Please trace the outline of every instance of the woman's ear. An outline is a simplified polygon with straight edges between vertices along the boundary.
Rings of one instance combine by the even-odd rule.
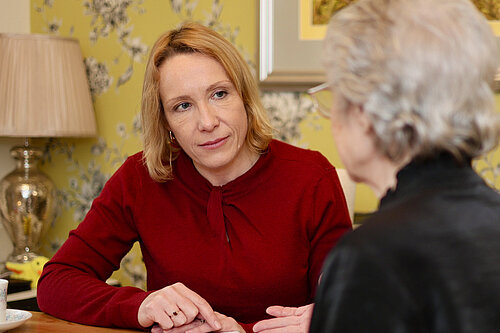
[[[372,124],[370,119],[364,109],[363,105],[351,104],[350,107],[349,113],[352,117],[352,120],[354,120],[361,130],[366,133],[371,133],[373,130]]]

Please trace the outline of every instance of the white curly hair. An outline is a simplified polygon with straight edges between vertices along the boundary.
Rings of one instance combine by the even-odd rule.
[[[500,125],[499,114],[495,112],[493,86],[498,54],[495,37],[487,21],[468,0],[360,0],[335,14],[330,21],[323,46],[323,60],[331,88],[340,103],[337,107],[350,103],[362,106],[372,123],[376,146],[390,160],[397,162],[407,157],[429,157],[444,151],[450,152],[459,160],[477,157],[492,149],[498,144],[500,136]]]

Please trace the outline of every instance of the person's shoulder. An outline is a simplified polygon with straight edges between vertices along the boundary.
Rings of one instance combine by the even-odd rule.
[[[408,251],[413,251],[413,246],[416,242],[404,227],[399,228],[396,224],[382,222],[376,217],[364,220],[362,225],[343,235],[332,251],[332,256],[331,261],[334,257],[336,261],[341,260],[343,264],[358,262],[366,262],[366,260],[376,263],[386,262],[386,264],[395,262],[400,253],[408,253]]]
[[[127,163],[139,164],[143,164],[144,157],[143,152],[144,151],[140,151],[132,155],[127,157],[126,160]]]
[[[141,151],[138,152],[133,154],[127,157],[121,167],[125,167],[127,168],[139,166],[144,164],[143,152]]]
[[[334,168],[327,158],[319,152],[317,151],[302,148],[274,139],[269,146],[270,150],[275,157],[283,162],[285,162],[306,168],[316,168],[320,170],[331,170]]]
[[[439,229],[447,230],[451,235],[453,233],[453,227],[437,225],[433,220],[420,215],[422,207],[412,200],[407,202],[399,203],[386,207],[380,207],[363,220],[361,225],[354,229],[346,240],[348,245],[386,256],[392,256],[393,254],[397,257],[399,253],[412,253],[418,249],[424,244],[429,245],[429,240],[435,239],[435,234],[439,233]]]
[[[124,175],[122,174],[128,175],[132,173],[136,174],[139,173],[147,173],[147,169],[143,156],[143,152],[141,151],[127,157],[123,163],[116,172],[115,175]]]

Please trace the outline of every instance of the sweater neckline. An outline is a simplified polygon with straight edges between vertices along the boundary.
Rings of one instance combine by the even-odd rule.
[[[207,196],[215,189],[221,191],[225,197],[230,196],[237,196],[245,194],[261,184],[266,179],[265,174],[266,167],[271,161],[272,157],[270,153],[272,149],[272,143],[270,143],[267,150],[260,155],[258,159],[251,168],[241,175],[229,182],[221,186],[214,186],[205,178],[200,174],[194,165],[192,160],[182,149],[173,165],[173,169],[174,179],[182,182],[197,192],[202,193]]]

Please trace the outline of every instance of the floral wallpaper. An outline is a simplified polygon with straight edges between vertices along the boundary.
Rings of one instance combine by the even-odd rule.
[[[43,169],[56,183],[61,204],[59,214],[42,247],[42,254],[52,256],[65,240],[70,230],[78,226],[89,209],[94,198],[99,195],[105,183],[127,157],[141,150],[139,111],[142,80],[149,48],[160,34],[179,25],[183,21],[196,21],[213,28],[234,44],[255,72],[256,60],[258,0],[31,0],[31,22],[32,32],[74,37],[78,39],[81,46],[96,114],[99,136],[95,138],[81,139],[49,139],[42,142],[45,148]],[[333,146],[329,122],[321,118],[314,112],[312,102],[304,93],[290,92],[262,92],[262,99],[276,130],[276,138],[303,147],[319,150],[337,166],[342,166]],[[122,261],[121,269],[112,276],[124,284],[145,288],[145,273],[139,248],[137,244]],[[500,189],[500,156],[498,152],[476,163],[478,170]],[[357,187],[356,211],[362,212],[374,210],[378,202],[370,191],[362,185]]]

